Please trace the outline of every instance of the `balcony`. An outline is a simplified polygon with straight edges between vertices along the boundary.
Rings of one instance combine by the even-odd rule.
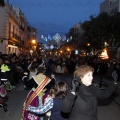
[[[20,42],[21,38],[16,34],[14,32],[10,32],[10,38],[13,38],[11,39],[17,42]]]
[[[19,26],[19,29],[23,31],[24,33],[25,29],[25,28],[21,26]]]

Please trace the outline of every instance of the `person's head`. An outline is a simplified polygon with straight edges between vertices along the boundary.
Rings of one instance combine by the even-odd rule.
[[[11,57],[10,62],[15,63],[17,63],[15,55],[14,57]]]
[[[79,65],[81,66],[77,68],[74,73],[74,78],[80,78],[81,81],[80,82],[85,85],[88,86],[92,84],[93,76],[94,68],[90,67],[92,66],[86,65]]]
[[[53,99],[55,96],[55,90],[56,89],[52,88],[50,90],[50,95]]]
[[[33,62],[37,62],[37,58],[35,58],[37,57],[33,58]]]
[[[10,62],[11,61],[7,58],[4,59],[4,64],[8,65]]]
[[[60,81],[56,83],[55,88],[55,97],[59,98],[60,99],[64,99],[66,95],[68,88],[68,87],[67,83],[63,82],[64,81]]]

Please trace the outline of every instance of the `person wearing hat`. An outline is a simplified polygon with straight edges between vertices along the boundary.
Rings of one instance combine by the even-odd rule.
[[[44,92],[47,90],[45,89],[44,89],[46,85],[50,82],[50,78],[49,78],[45,75],[41,73],[37,74],[39,75],[33,76],[34,82],[34,87],[30,90],[24,103],[23,111],[21,120],[43,120],[43,118],[44,114],[40,116],[32,113],[26,110],[26,107],[29,105],[36,107],[40,106],[41,105],[42,105],[44,100],[43,99],[43,95],[45,100],[46,96],[47,98],[48,93]]]
[[[112,82],[111,84],[110,81],[106,81],[107,85],[107,88],[103,90],[95,86],[97,85],[92,83],[93,79],[93,74],[94,70],[91,66],[87,65],[81,65],[75,70],[74,75],[74,79],[72,81],[72,87],[70,91],[68,93],[63,101],[62,108],[61,106],[61,111],[65,113],[70,113],[70,115],[69,120],[98,120],[97,115],[97,98],[106,98],[110,97],[113,93],[116,87],[116,85]]]

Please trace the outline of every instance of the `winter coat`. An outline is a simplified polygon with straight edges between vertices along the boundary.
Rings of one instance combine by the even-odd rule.
[[[80,87],[77,95],[72,94],[74,93],[69,92],[66,97],[63,101],[62,108],[62,112],[68,113],[68,112],[70,113],[70,117],[69,120],[98,120],[97,117],[97,98],[106,98],[110,96],[113,92],[115,88],[115,87],[112,83],[112,85],[109,84],[107,88],[108,89],[102,90],[98,88],[93,85],[89,86],[86,86],[82,84]]]
[[[63,115],[60,111],[60,109],[62,104],[62,100],[57,98],[53,98],[53,102],[54,104],[52,109],[51,110],[51,115],[50,120],[64,120]]]

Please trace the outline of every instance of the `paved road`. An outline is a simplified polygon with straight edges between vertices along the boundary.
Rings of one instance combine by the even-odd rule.
[[[23,85],[21,84],[17,86],[18,87],[14,89],[13,92],[8,94],[9,95],[9,99],[8,103],[10,114],[6,116],[2,108],[0,111],[0,120],[20,120],[21,116],[23,103],[27,95],[28,91],[23,89]],[[97,103],[101,106],[98,106],[98,116],[99,120],[120,120],[120,106],[117,103],[118,103],[120,104],[120,86],[118,90],[117,88],[117,91],[115,95],[114,94],[115,99],[113,100],[110,98],[103,100],[98,100],[99,102]],[[56,75],[56,78],[59,82],[59,80],[63,80],[67,82],[70,86],[70,82],[72,79],[72,75]],[[98,79],[98,77],[95,77],[95,79]],[[118,102],[116,103],[115,101],[116,101]]]

